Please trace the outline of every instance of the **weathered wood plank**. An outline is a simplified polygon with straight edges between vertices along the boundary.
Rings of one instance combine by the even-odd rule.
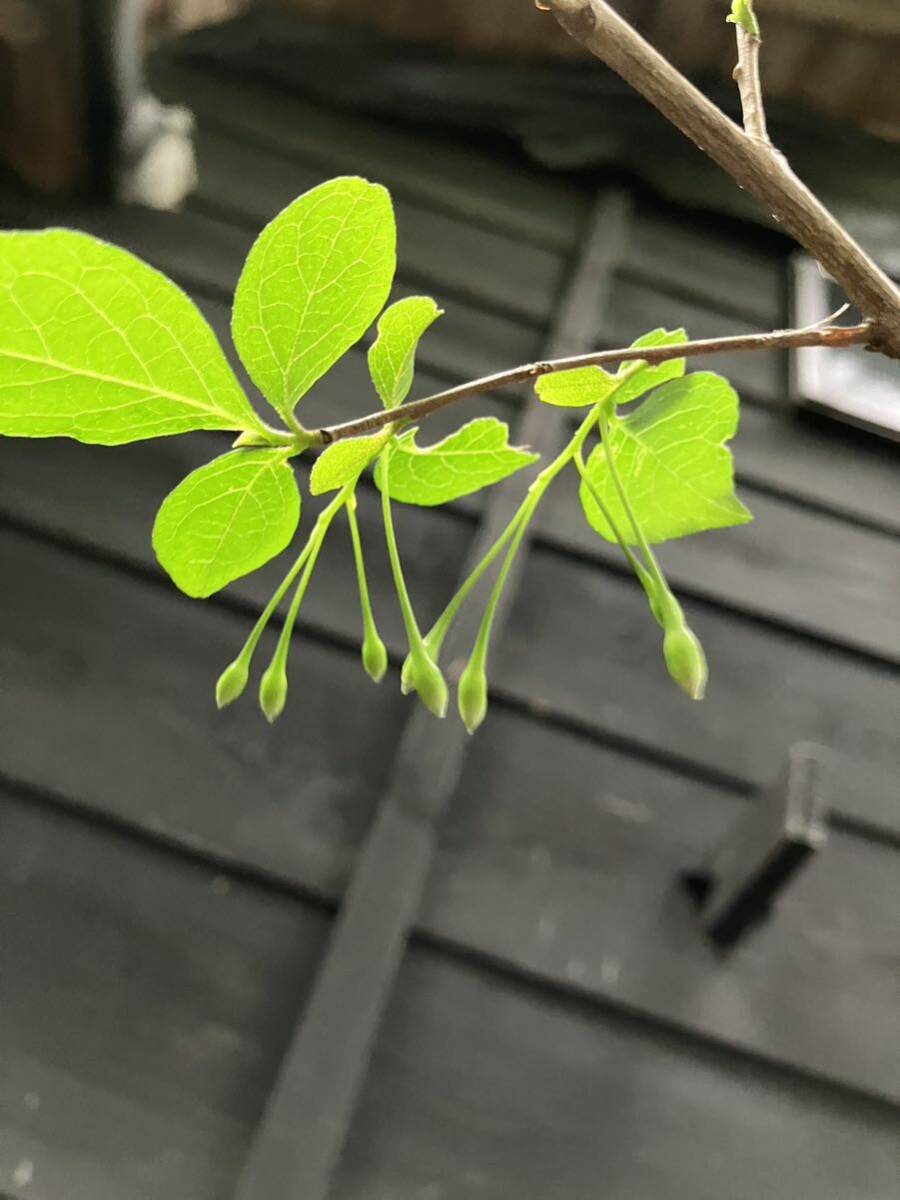
[[[355,658],[298,635],[291,664],[291,710],[275,727],[269,727],[255,705],[254,684],[243,702],[217,714],[213,698],[214,680],[242,643],[252,621],[215,605],[199,606],[165,590],[6,531],[0,534],[2,574],[0,668],[0,774],[107,811],[164,837],[181,837],[224,858],[246,855],[276,871],[289,867],[310,889],[338,895],[382,789],[402,727],[404,703],[396,687],[376,693]],[[274,640],[259,647],[266,659]]]
[[[725,314],[717,309],[714,301],[668,295],[655,286],[620,275],[614,290],[609,322],[604,329],[603,344],[611,347],[630,344],[639,335],[659,326],[670,328],[685,327],[691,338],[699,339],[765,332],[770,326]],[[746,399],[769,403],[785,403],[787,395],[787,360],[784,352],[767,351],[753,353],[723,354],[691,360],[693,369],[713,369],[728,378]]]
[[[697,1196],[757,1200],[762,1195],[793,1200],[818,1200],[827,1195],[849,1200],[882,1200],[893,1192],[899,1166],[895,1113],[783,1078],[752,1063],[698,1047],[614,1015],[596,1013],[425,952],[410,956],[389,1011],[334,1193],[336,1200],[364,1200],[375,1195],[529,1200],[604,1196],[621,1200],[696,1200]]]
[[[660,547],[659,557],[673,585],[736,609],[875,656],[889,663],[900,664],[900,541],[895,536],[863,528],[753,489],[739,487],[739,494],[756,517],[751,524],[676,540]],[[556,545],[577,550],[598,561],[623,563],[619,547],[597,536],[586,523],[577,494],[577,477],[563,478],[548,497],[539,517],[541,528],[550,532]]]
[[[900,985],[890,951],[898,942],[895,916],[896,851],[834,830],[820,857],[785,890],[771,919],[724,957],[708,944],[692,901],[679,889],[679,873],[695,867],[744,814],[750,801],[609,748],[498,710],[473,744],[459,790],[442,828],[441,849],[420,920],[421,926],[462,947],[575,991],[645,1013],[763,1057],[900,1102],[900,1066],[883,1048],[900,1042]],[[776,778],[787,746],[772,751],[770,778]]]
[[[698,301],[742,321],[768,328],[781,328],[787,321],[787,266],[784,254],[773,250],[758,232],[733,226],[726,229],[712,217],[701,218],[694,213],[646,204],[638,207],[622,266],[622,275],[672,297]]]
[[[406,282],[431,287],[436,280],[447,297],[491,307],[543,327],[547,324],[560,288],[569,256],[522,243],[511,236],[478,228],[463,219],[432,212],[398,198],[394,203],[398,235],[398,269]],[[200,182],[189,207],[231,219],[256,231],[301,193],[331,177],[321,167],[307,167],[272,152],[222,134],[201,124],[195,136]],[[373,172],[368,176],[375,182],[382,182],[382,174]]]
[[[0,1189],[19,1200],[38,1195],[48,1200],[217,1200],[228,1194],[293,1022],[312,981],[328,929],[328,917],[296,899],[217,874],[212,869],[54,811],[25,803],[0,787],[0,937],[4,958],[0,991]]]
[[[888,1091],[891,1066],[882,1053],[890,926],[891,856],[874,846],[835,836],[836,853],[789,895],[776,922],[725,971],[718,969],[674,883],[677,870],[690,864],[738,812],[741,801],[725,791],[496,710],[473,746],[474,757],[452,811],[436,876],[419,926],[433,935],[541,976],[791,1063],[872,1090]],[[7,633],[0,649],[4,680],[0,771],[173,842],[332,900],[338,897],[380,790],[397,735],[401,698],[367,689],[356,663],[304,641],[292,674],[311,702],[293,696],[289,716],[271,733],[249,702],[217,715],[209,702],[210,682],[243,634],[232,616],[181,601],[26,543],[22,554],[10,554],[6,537],[1,558],[13,586],[0,614]],[[858,1030],[850,1047],[841,1031],[850,1004],[866,1005],[872,1042]],[[764,747],[768,776],[784,743],[774,734]],[[811,1020],[802,1003],[813,993],[828,997]],[[48,739],[67,748],[66,756],[46,754]],[[133,764],[153,761],[154,773],[135,773]],[[611,980],[608,958],[620,964]]]
[[[383,180],[399,196],[485,228],[497,230],[536,245],[563,252],[573,249],[590,204],[587,191],[520,160],[504,162],[501,154],[488,156],[459,139],[442,136],[439,154],[427,134],[356,115],[335,112],[277,88],[234,78],[234,72],[221,72],[195,64],[185,65],[162,59],[151,65],[154,88],[165,98],[187,104],[204,123],[280,155],[288,155],[332,173],[371,174]]]
[[[805,411],[777,412],[747,405],[742,408],[740,427],[732,447],[739,479],[770,488],[782,494],[897,535],[900,531],[900,452],[895,444]]]
[[[822,743],[835,752],[835,811],[895,835],[900,827],[896,801],[900,751],[895,733],[900,691],[895,667],[879,666],[771,626],[741,619],[733,612],[697,601],[686,603],[687,616],[703,642],[710,662],[710,681],[705,702],[695,705],[669,681],[662,658],[660,634],[632,581],[544,550],[533,554],[508,634],[496,648],[491,675],[499,690],[540,712],[551,713],[601,735],[620,738],[652,755],[717,773],[721,777],[760,787],[769,780],[773,760],[789,742],[807,740]]]
[[[397,147],[373,160],[371,145],[359,146],[358,114],[328,112],[294,95],[280,93],[277,107],[264,122],[259,115],[260,100],[268,114],[273,93],[242,82],[236,98],[234,81],[202,68],[186,77],[176,65],[175,74],[188,102],[195,105],[199,120],[197,142],[201,171],[199,195],[257,215],[261,221],[271,218],[273,197],[280,206],[330,171],[372,171],[397,191],[400,229],[406,233],[410,264],[427,263],[436,250],[425,226],[430,218],[421,201],[432,202],[433,175],[427,175],[427,195],[414,188],[415,207],[402,201],[407,192],[401,180],[396,183]],[[786,269],[782,254],[721,230],[685,211],[678,220],[645,204],[639,211],[623,254],[623,274],[671,295],[699,299],[739,318],[773,328],[784,322],[786,309]],[[467,205],[452,207],[452,220],[435,224],[444,247],[475,236],[496,247],[501,259],[489,263],[479,255],[468,256],[460,264],[444,263],[444,271],[466,267],[474,276],[460,275],[464,285],[470,287],[490,265],[480,289],[486,297],[497,291],[499,304],[509,304],[509,270],[529,265],[541,283],[553,277],[554,258],[573,247],[586,202],[567,180],[552,184],[547,174],[528,175],[520,162],[503,180],[520,213],[529,206],[529,184],[537,179],[547,191],[526,228],[518,221],[494,241],[481,232],[484,209],[497,202],[497,184],[478,211],[472,211],[472,197],[485,185],[485,158],[468,166]],[[568,213],[570,225],[554,248],[557,254],[530,251],[522,243],[549,217],[561,222]],[[416,145],[418,169],[436,164],[427,133],[405,133]],[[502,247],[505,239],[517,239],[524,263],[503,262]],[[378,134],[395,140],[398,129],[376,124]],[[529,297],[518,297],[531,314],[544,315]],[[232,166],[241,159],[257,166],[246,175]],[[310,120],[314,129],[324,123],[319,143],[312,140]],[[248,89],[247,102],[241,103],[240,89]],[[359,163],[347,144],[358,147]],[[445,142],[437,169],[445,160]],[[740,277],[740,289],[735,289],[735,273]]]

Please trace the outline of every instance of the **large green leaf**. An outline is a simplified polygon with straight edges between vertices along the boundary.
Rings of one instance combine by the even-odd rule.
[[[357,477],[382,449],[391,436],[391,430],[383,430],[373,435],[342,439],[325,448],[314,463],[310,478],[310,494],[316,495],[335,490]]]
[[[392,451],[389,476],[391,498],[401,502],[425,506],[439,505],[495,483],[538,460],[539,456],[521,448],[508,446],[509,429],[506,424],[494,418],[477,418],[439,442],[429,447],[419,447],[415,440],[416,430],[412,429],[397,439]],[[376,482],[381,487],[380,463],[376,470]]]
[[[419,296],[411,296],[398,301],[385,311],[378,323],[378,337],[367,354],[371,377],[385,408],[393,409],[405,400],[412,384],[416,350],[421,336],[442,312],[431,298]]]
[[[235,450],[192,472],[165,499],[157,515],[153,533],[153,545],[159,561],[181,590],[192,597],[207,597],[230,582],[260,567],[285,548],[296,530],[300,513],[300,498],[294,474],[283,449]]]
[[[732,458],[724,443],[734,436],[738,422],[738,397],[726,380],[712,373],[697,373],[663,384],[627,418],[610,417],[609,444],[628,498],[649,542],[657,543],[710,529],[746,523],[753,517],[734,494]],[[611,477],[604,447],[597,446],[587,462],[587,475],[620,530],[632,543],[636,538]],[[583,481],[579,495],[589,523],[602,537],[614,542],[615,536]]]
[[[264,396],[283,417],[291,414],[298,401],[363,334],[381,310],[390,291],[396,264],[396,233],[391,199],[385,188],[354,177],[342,177],[326,182],[301,196],[267,225],[251,248],[236,289],[232,323],[233,338],[244,365]]]
[[[199,429],[230,430],[261,429],[261,423],[246,399],[213,334],[194,304],[173,282],[131,254],[85,234],[64,230],[0,233],[0,435],[34,437],[68,436],[83,442],[111,445]]]

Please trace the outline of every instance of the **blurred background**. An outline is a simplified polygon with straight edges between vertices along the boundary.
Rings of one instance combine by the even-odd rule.
[[[339,529],[316,571],[291,655],[291,704],[271,729],[249,701],[217,714],[212,690],[285,568],[279,561],[201,605],[177,594],[153,560],[149,530],[162,495],[228,442],[205,434],[115,448],[7,440],[0,448],[0,1196],[8,1200],[646,1200],[886,1200],[900,1194],[900,804],[900,517],[898,369],[864,351],[718,356],[744,403],[734,450],[739,492],[755,523],[669,544],[660,556],[711,661],[708,699],[695,706],[667,681],[656,628],[619,557],[585,525],[573,484],[561,478],[538,515],[490,661],[491,712],[476,738],[425,716],[396,686],[404,648],[372,485],[361,487],[359,514],[376,611],[393,666],[379,691],[362,675],[350,540]],[[422,343],[415,396],[537,358],[621,345],[660,325],[706,338],[815,322],[841,305],[835,288],[740,191],[529,0],[0,0],[0,223],[5,228],[71,225],[121,244],[168,273],[194,297],[234,360],[228,329],[232,288],[254,236],[293,197],[334,174],[361,174],[392,189],[400,232],[396,296],[426,291],[447,311]],[[887,270],[900,274],[900,12],[894,0],[758,0],[771,135],[797,169]],[[427,627],[524,484],[516,480],[437,511],[397,507],[398,535],[419,620]],[[623,0],[615,6],[734,116],[734,43],[723,0]],[[425,430],[437,437],[473,415],[496,414],[545,456],[567,436],[567,418],[515,388],[435,416]],[[307,424],[345,420],[372,408],[363,347],[351,352],[305,401]]]

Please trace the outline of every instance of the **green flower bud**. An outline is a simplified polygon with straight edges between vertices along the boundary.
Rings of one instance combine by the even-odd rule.
[[[666,664],[670,675],[679,686],[694,700],[702,700],[705,691],[708,673],[705,655],[701,644],[695,635],[686,624],[682,623],[669,627],[665,635],[663,648]]]
[[[276,656],[265,671],[260,682],[259,699],[260,707],[268,720],[271,724],[279,717],[285,706],[288,688],[286,674],[283,662]]]
[[[484,720],[487,710],[487,681],[485,671],[473,655],[459,679],[457,694],[458,710],[469,735],[473,734]]]
[[[375,683],[380,683],[386,673],[388,662],[386,647],[375,629],[371,628],[366,634],[362,648],[362,659],[365,670]]]
[[[404,660],[401,671],[401,694],[406,695],[415,690],[413,664],[412,654],[410,652]]]
[[[219,709],[226,707],[239,698],[245,689],[248,680],[249,672],[248,665],[242,658],[238,658],[228,665],[219,677],[216,686],[216,702]]]
[[[441,719],[445,717],[449,700],[449,694],[446,682],[441,671],[424,649],[413,652],[409,679],[413,689],[417,691],[422,701],[432,714]]]

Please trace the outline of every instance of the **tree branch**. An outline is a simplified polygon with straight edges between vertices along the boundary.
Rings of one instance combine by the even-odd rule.
[[[740,23],[736,27],[738,54],[738,62],[732,75],[738,86],[741,100],[745,130],[747,135],[758,141],[769,144],[759,67],[761,42],[760,37],[748,31]]]
[[[375,432],[389,424],[419,420],[460,401],[559,371],[594,365],[614,365],[630,361],[644,361],[652,365],[675,359],[730,352],[809,347],[827,347],[840,348],[868,343],[871,338],[871,325],[867,323],[848,327],[816,327],[714,339],[698,340],[680,344],[638,348],[632,347],[599,351],[565,358],[534,362],[478,379],[406,404],[399,409],[383,410],[344,423],[305,432],[306,444],[324,446],[341,439],[361,436]]]
[[[817,259],[871,323],[869,347],[900,359],[900,291],[792,171],[785,158],[768,143],[751,136],[730,119],[643,38],[604,0],[543,0],[564,29],[639,92],[780,222],[783,228]]]

